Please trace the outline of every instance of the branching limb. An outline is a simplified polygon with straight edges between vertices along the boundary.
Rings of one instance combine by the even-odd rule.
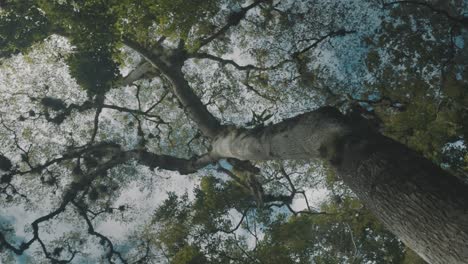
[[[204,155],[199,157],[195,157],[191,159],[186,159],[165,155],[160,155],[149,152],[145,150],[136,150],[125,153],[136,160],[140,164],[148,167],[151,169],[157,168],[174,171],[177,171],[182,174],[188,174],[193,173],[206,166],[217,161],[216,159],[213,159],[207,155]]]
[[[241,9],[240,11],[230,14],[227,20],[227,23],[220,29],[212,35],[201,40],[200,41],[200,48],[206,45],[215,39],[225,34],[230,28],[235,26],[239,24],[242,19],[244,19],[248,11],[254,8],[264,2],[269,1],[267,0],[259,0]]]
[[[24,242],[18,247],[15,246],[7,241],[4,235],[0,231],[0,245],[10,250],[20,256],[25,250],[29,249],[34,242],[38,241],[44,250],[45,246],[39,237],[39,224],[50,220],[65,211],[66,207],[76,198],[78,194],[90,186],[94,180],[108,170],[129,160],[132,156],[122,155],[116,151],[116,146],[109,146],[109,151],[113,154],[108,161],[95,167],[90,169],[86,174],[82,175],[79,181],[72,182],[65,191],[60,204],[58,208],[48,214],[38,218],[30,224],[33,230],[33,237],[28,242]],[[47,250],[44,252],[46,256],[50,256]],[[103,150],[102,146],[99,150]]]
[[[279,170],[284,179],[286,179],[287,182],[289,186],[291,194],[290,195],[285,197],[285,202],[282,204],[286,205],[290,212],[294,214],[294,215],[303,214],[310,214],[312,215],[329,214],[325,212],[319,212],[312,209],[304,190],[298,190],[294,184],[290,176],[286,171],[284,167],[285,166],[280,166]],[[305,210],[299,211],[295,211],[290,205],[292,201],[297,194],[301,194],[303,197],[306,203],[307,208]]]
[[[348,34],[355,33],[357,32],[353,30],[349,31],[345,29],[340,29],[340,30],[329,32],[328,34],[312,39],[306,39],[302,41],[307,41],[314,40],[311,44],[304,48],[294,53],[292,57],[296,58],[300,55],[305,53],[310,50],[316,47],[321,43],[327,39],[330,38],[338,36],[344,36]]]
[[[233,60],[228,59],[224,59],[207,53],[202,52],[200,53],[194,53],[189,55],[190,58],[202,59],[206,59],[218,62],[222,65],[231,65],[237,69],[238,70],[267,70],[270,68],[258,67],[250,64],[244,65],[240,65]]]
[[[149,62],[145,61],[141,63],[126,76],[116,83],[123,86],[134,84],[133,83],[139,80],[146,79],[151,79],[157,76],[158,76],[158,74],[156,70]]]
[[[326,40],[333,37],[344,36],[349,34],[356,33],[356,31],[343,29],[339,29],[339,30],[329,32],[329,33],[324,35],[317,38],[303,39],[298,42],[306,42],[313,41],[312,43],[301,49],[294,52],[292,52],[291,57],[281,61],[273,65],[265,67],[260,68],[260,69],[265,70],[273,70],[278,69],[289,63],[293,63],[298,60],[299,56],[303,54],[318,46],[320,44]]]
[[[147,113],[150,111],[144,111],[135,109],[131,109],[124,107],[113,105],[105,104],[101,107],[103,108],[110,109],[122,112],[131,113],[129,114],[139,115],[151,118],[156,118],[160,124],[168,124],[158,115]]]
[[[88,227],[88,233],[101,239],[101,243],[104,247],[106,244],[109,249],[108,253],[106,254],[107,260],[108,258],[109,263],[115,263],[113,260],[113,256],[116,255],[121,262],[125,264],[128,263],[123,257],[121,253],[119,251],[115,250],[115,247],[110,239],[102,234],[96,231],[95,230],[93,225],[87,214],[86,210],[82,207],[76,202],[73,201],[72,204],[74,205],[78,212],[83,218],[85,220]]]
[[[128,39],[124,39],[125,44],[136,51],[155,67],[160,70],[163,75],[169,80],[172,85],[172,92],[178,99],[181,104],[185,109],[190,117],[198,126],[204,135],[210,138],[216,137],[223,128],[220,123],[207,109],[200,99],[194,92],[185,78],[182,72],[181,67],[183,63],[187,58],[184,56],[183,51],[177,50],[168,51],[166,50],[160,50],[157,52],[149,50],[132,40]],[[166,57],[168,53],[173,54],[169,57]]]

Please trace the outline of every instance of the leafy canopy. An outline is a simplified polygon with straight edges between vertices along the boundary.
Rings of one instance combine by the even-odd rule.
[[[183,79],[203,106],[223,123],[249,128],[260,127],[324,105],[332,105],[344,111],[356,111],[374,124],[375,128],[419,151],[428,158],[463,177],[467,175],[468,154],[465,141],[468,135],[466,25],[462,23],[463,1],[430,1],[428,5],[395,3],[382,6],[381,1],[299,1],[63,0],[7,0],[0,3],[0,87],[3,97],[0,112],[0,202],[3,207],[0,219],[0,260],[4,262],[57,263],[292,263],[424,263],[415,253],[408,249],[376,220],[324,163],[276,162],[255,163],[255,173],[236,170],[235,161],[221,161],[198,172],[191,178],[169,171],[179,169],[185,161],[192,161],[209,149],[209,139],[201,135],[172,88],[173,81],[144,60],[146,55],[157,54],[165,63],[182,62]],[[23,222],[13,218],[19,210],[25,211]],[[321,201],[314,201],[314,192],[325,192]]]

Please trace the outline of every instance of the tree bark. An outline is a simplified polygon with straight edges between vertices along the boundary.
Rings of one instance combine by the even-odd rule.
[[[431,263],[468,263],[468,186],[454,176],[444,171],[431,162],[402,144],[382,135],[368,127],[361,119],[344,115],[334,108],[325,107],[270,126],[249,130],[231,128],[214,139],[211,155],[217,158],[226,157],[244,160],[301,159],[327,159],[340,178],[354,191],[360,199],[395,235],[427,261]]]

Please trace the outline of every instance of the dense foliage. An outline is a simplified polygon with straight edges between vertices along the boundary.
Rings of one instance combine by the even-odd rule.
[[[327,163],[280,161],[249,164],[234,160],[222,160],[187,176],[180,164],[209,150],[209,139],[202,135],[188,115],[189,110],[171,89],[173,81],[144,60],[148,50],[173,64],[182,64],[185,79],[206,108],[225,124],[251,128],[265,125],[325,105],[332,105],[362,115],[383,133],[409,146],[462,178],[468,178],[468,152],[465,141],[468,136],[468,53],[465,43],[468,39],[467,6],[464,0],[419,2],[413,1],[287,1],[75,0],[8,0],[0,3],[0,84],[2,105],[0,109],[0,263],[15,263],[197,263],[425,263],[383,227],[328,168]]]

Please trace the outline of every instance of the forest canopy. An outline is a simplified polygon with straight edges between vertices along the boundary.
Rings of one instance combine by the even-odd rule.
[[[386,263],[413,263],[440,262],[416,246],[412,248],[382,218],[342,177],[346,147],[357,140],[347,129],[340,130],[342,115],[364,137],[387,138],[381,146],[400,144],[422,159],[443,169],[440,177],[452,176],[468,184],[468,69],[468,3],[463,0],[388,1],[384,0],[347,1],[211,0],[7,0],[0,3],[0,245],[0,263]],[[270,135],[292,136],[300,121],[310,117],[318,120],[309,140],[322,142],[312,149],[314,142],[301,144],[300,140],[268,145],[268,151],[256,153],[258,145],[278,138]]]

